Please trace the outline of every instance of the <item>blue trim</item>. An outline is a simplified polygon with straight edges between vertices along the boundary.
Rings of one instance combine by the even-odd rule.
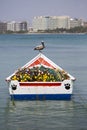
[[[33,95],[25,94],[19,95],[21,94],[17,95],[11,95],[11,99],[18,100],[70,100],[71,99],[71,95],[73,94],[38,94],[40,95],[32,94]]]

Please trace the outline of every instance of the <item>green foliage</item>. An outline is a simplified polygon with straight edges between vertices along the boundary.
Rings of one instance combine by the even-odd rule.
[[[79,26],[77,27],[72,28],[68,29],[62,28],[57,28],[53,30],[47,29],[49,30],[42,31],[44,30],[38,30],[39,34],[40,32],[43,33],[87,33],[87,27]]]

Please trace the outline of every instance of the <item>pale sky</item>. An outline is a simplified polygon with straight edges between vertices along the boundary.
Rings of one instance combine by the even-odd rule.
[[[32,20],[34,17],[35,16],[62,16],[64,15],[69,16],[73,18],[82,18],[82,19],[87,21],[87,0],[0,0],[0,21],[10,21],[14,20],[15,21],[20,21],[25,20],[33,22],[32,21]]]

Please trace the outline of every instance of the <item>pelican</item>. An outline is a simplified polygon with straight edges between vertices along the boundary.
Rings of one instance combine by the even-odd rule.
[[[33,49],[35,50],[39,50],[40,51],[44,49],[45,47],[43,40],[41,43],[42,45],[37,46]]]

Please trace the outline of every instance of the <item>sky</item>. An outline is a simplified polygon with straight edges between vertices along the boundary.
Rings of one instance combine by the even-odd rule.
[[[87,21],[87,0],[0,0],[0,21],[24,21],[24,20],[29,22],[33,22],[32,21],[35,16],[65,16],[63,15],[70,16],[72,18],[80,18],[84,20],[85,21]]]

